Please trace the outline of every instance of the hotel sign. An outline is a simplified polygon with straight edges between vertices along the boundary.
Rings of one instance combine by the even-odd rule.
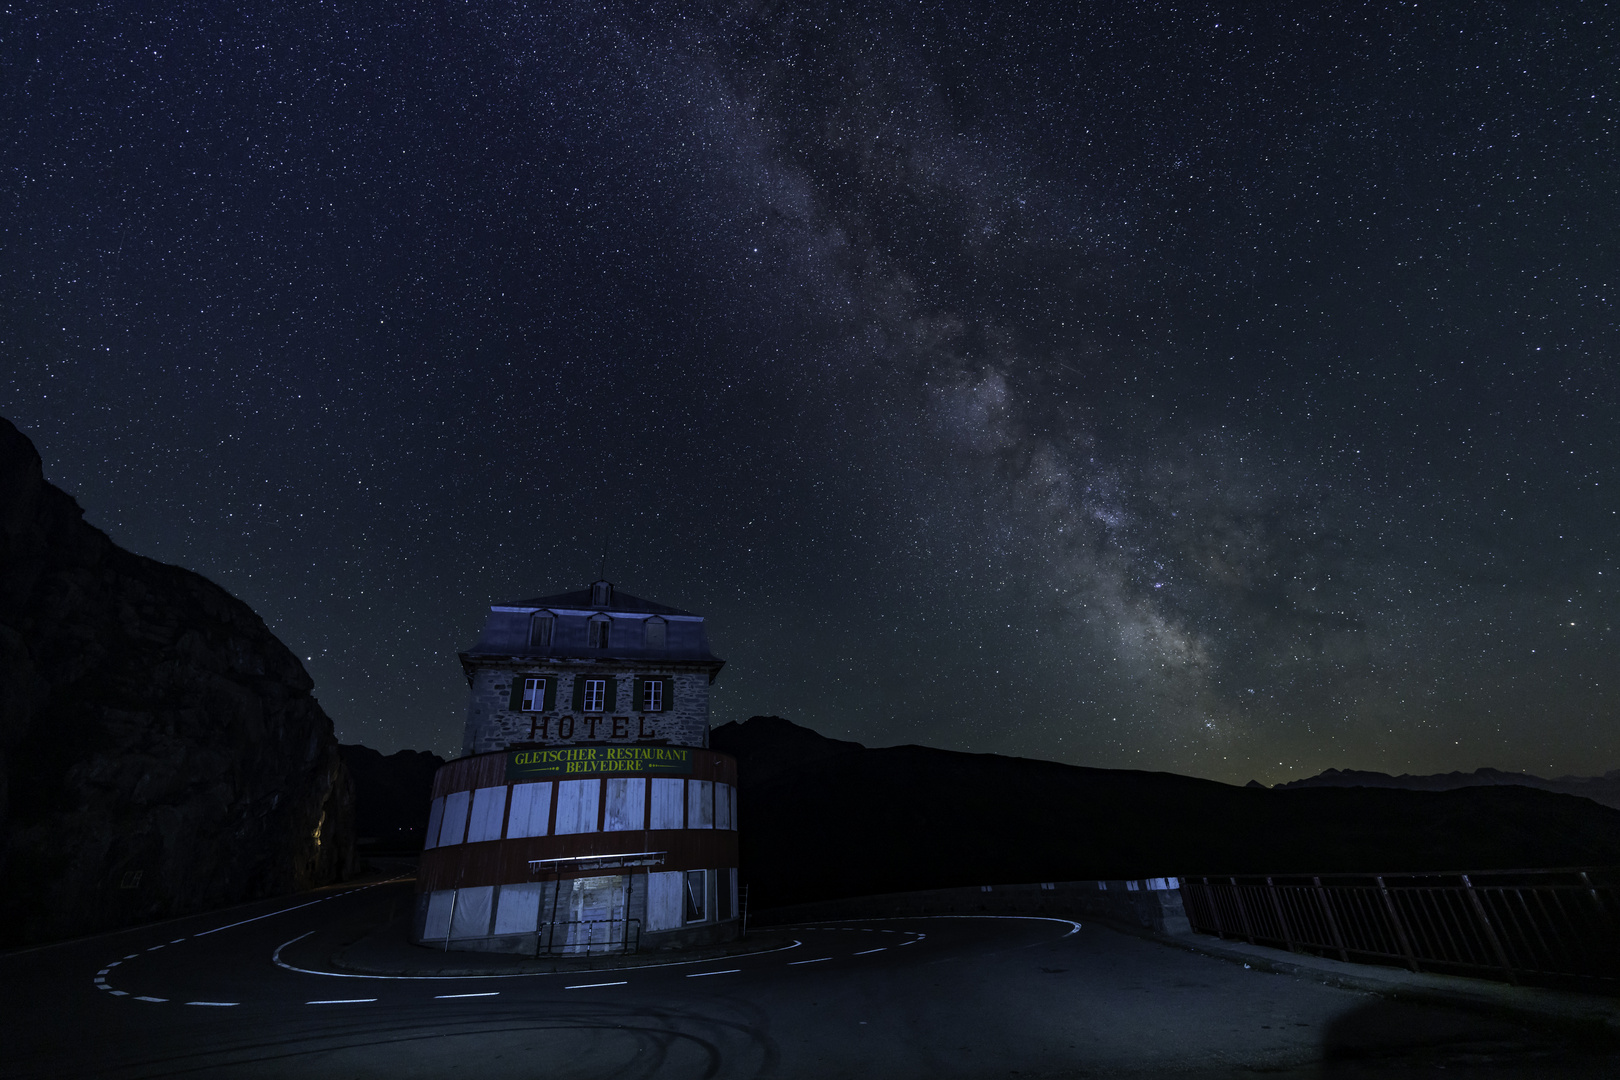
[[[600,746],[525,750],[509,753],[505,777],[509,782],[546,777],[591,774],[670,776],[686,776],[692,773],[693,762],[691,749],[674,747]]]

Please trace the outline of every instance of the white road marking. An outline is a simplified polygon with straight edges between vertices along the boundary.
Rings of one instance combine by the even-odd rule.
[[[99,985],[105,985],[105,978],[101,975],[99,975],[95,978],[94,982]]]
[[[97,972],[98,977],[106,975],[110,973],[111,968],[110,966]]]
[[[134,1000],[155,1003],[163,1003],[168,1001],[168,999],[150,996],[139,995],[134,997]]]
[[[851,955],[867,955],[878,952],[886,951],[886,947],[881,947],[857,952]]]
[[[483,980],[557,976],[560,972],[524,972],[497,974],[484,973],[471,975],[375,975],[302,968],[280,959],[284,949],[313,934],[313,930],[282,943],[272,953],[272,961],[280,968],[300,973],[339,978],[373,980],[415,980],[454,981],[470,979]],[[616,970],[635,971],[689,965],[708,962],[707,958],[625,966]],[[802,946],[802,941],[794,940],[791,944],[744,955],[757,956],[786,951]]]
[[[455,999],[466,998],[478,998],[490,996],[499,996],[499,991],[493,991],[491,992],[467,993],[457,994],[435,995],[435,1000]]]
[[[824,957],[820,958],[793,962],[790,962],[788,966],[796,966],[804,964],[808,964],[826,961],[831,959],[831,957]]]
[[[130,954],[122,958],[124,960],[128,960],[133,959],[140,954]]]
[[[127,992],[119,990],[111,990],[110,993],[114,996],[129,996]]]
[[[362,999],[335,999],[317,1000],[305,1001],[309,1005],[341,1004],[354,1003],[369,1003],[376,1002],[378,998],[366,998]]]
[[[685,977],[691,978],[733,973],[738,973],[742,969],[729,969],[720,971],[712,971],[690,974]]]
[[[162,944],[161,944],[150,947],[147,951],[155,951],[166,946]]]
[[[337,894],[290,907],[222,926],[198,933],[193,937],[199,937],[229,929],[295,910],[332,899],[339,895],[347,894]]]
[[[237,1006],[241,1003],[234,1002],[196,1001],[186,1002],[187,1005],[197,1006],[220,1007],[232,1007]]]
[[[627,985],[627,981],[619,981],[615,982],[606,982],[587,984],[580,984],[563,987],[568,990],[610,986]]]
[[[172,940],[169,944],[174,944],[181,943],[187,939],[183,937],[184,938]]]

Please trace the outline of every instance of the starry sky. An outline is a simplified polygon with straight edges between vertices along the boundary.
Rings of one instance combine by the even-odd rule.
[[[1620,441],[1616,309],[1620,270],[1620,31],[1607,4],[670,4],[635,7],[560,2],[10,5],[0,16],[0,411],[33,438],[54,481],[124,547],[200,571],[252,605],[303,659],[343,741],[455,752],[466,708],[459,662],[490,603],[584,586],[600,568],[625,591],[706,614],[724,669],[712,700],[715,723],[773,712],[832,736],[1276,782],[1334,767],[1424,772],[1487,767],[1589,775],[1620,766]]]

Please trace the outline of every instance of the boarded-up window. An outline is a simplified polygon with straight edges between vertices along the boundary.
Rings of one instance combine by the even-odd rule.
[[[468,843],[500,839],[506,805],[506,786],[479,788],[475,793],[471,808],[466,838]]]
[[[715,786],[715,828],[728,830],[733,828],[732,819],[732,785],[717,782]]]
[[[529,933],[537,929],[540,900],[545,887],[540,883],[529,883],[507,884],[500,887],[498,896],[494,930],[495,934]]]
[[[447,846],[462,843],[465,835],[471,793],[467,791],[449,793],[445,800],[445,808],[439,837],[438,846]]]
[[[597,831],[598,804],[601,781],[596,779],[586,780],[559,781],[555,832],[559,835]]]
[[[457,890],[450,931],[451,939],[489,936],[493,897],[493,886],[476,886]]]
[[[687,781],[687,829],[714,828],[713,804],[714,794],[712,781],[694,781]]]
[[[655,616],[646,620],[644,624],[644,647],[649,650],[663,650],[666,646],[666,632],[667,624],[664,619]]]
[[[547,835],[551,805],[551,781],[514,785],[506,834],[508,838],[517,838]]]
[[[604,832],[639,830],[644,827],[646,779],[641,778],[611,778],[606,781],[606,798]]]
[[[429,894],[425,924],[422,934],[423,940],[442,940],[447,937],[450,927],[450,917],[455,889],[436,890]]]
[[[431,849],[437,846],[444,812],[444,797],[440,796],[432,801],[423,849]]]
[[[647,930],[652,931],[676,929],[682,925],[682,911],[683,873],[677,872],[655,872],[647,874]]]
[[[684,827],[684,796],[685,781],[680,779],[655,778],[650,781],[652,790],[651,829],[680,829]]]

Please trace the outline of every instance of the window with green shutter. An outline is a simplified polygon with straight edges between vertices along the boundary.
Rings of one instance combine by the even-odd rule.
[[[514,711],[530,712],[549,711],[554,710],[557,677],[551,674],[531,673],[513,674],[509,700],[509,710]]]

